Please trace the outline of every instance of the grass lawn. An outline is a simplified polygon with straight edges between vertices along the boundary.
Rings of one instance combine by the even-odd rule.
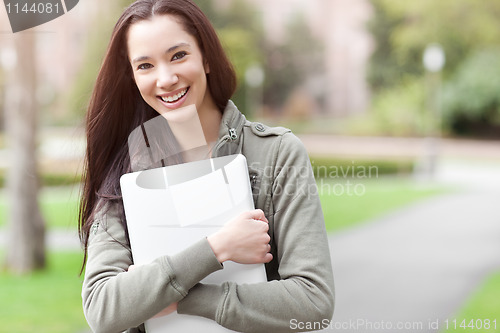
[[[500,332],[500,271],[490,275],[459,313],[456,317],[456,323],[453,318],[450,318],[447,331],[445,324],[440,325],[444,332]],[[487,323],[489,320],[489,326]]]
[[[373,219],[391,211],[414,202],[420,200],[436,195],[444,193],[450,190],[441,186],[419,184],[407,179],[389,178],[379,178],[381,179],[359,180],[350,180],[341,182],[337,181],[321,180],[318,181],[318,188],[325,218],[326,227],[329,232],[335,231]]]
[[[78,203],[79,188],[75,186],[67,187],[43,188],[40,193],[40,201],[42,212],[45,218],[46,223],[49,228],[56,228],[77,229]],[[6,225],[8,211],[7,210],[7,199],[5,189],[0,195],[0,228]]]
[[[78,253],[50,253],[48,257],[48,270],[21,277],[9,275],[3,272],[0,273],[0,320],[2,327],[0,331],[5,332],[27,333],[31,332],[44,333],[75,333],[89,331],[83,314],[80,295],[82,278],[78,276],[82,255]]]

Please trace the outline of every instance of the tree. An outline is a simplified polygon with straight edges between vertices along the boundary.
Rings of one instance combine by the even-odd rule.
[[[304,90],[312,90],[307,86],[312,82],[311,80],[322,77],[325,70],[324,51],[324,47],[322,43],[314,37],[304,15],[298,11],[290,19],[286,28],[286,35],[284,41],[279,45],[274,45],[267,42],[265,47],[266,67],[266,79],[264,93],[264,102],[274,108],[278,108],[283,105],[292,92],[297,88],[301,88]]]
[[[371,60],[370,82],[375,88],[399,85],[402,76],[420,77],[425,73],[422,64],[422,53],[427,45],[434,42],[442,45],[447,56],[446,66],[444,70],[445,77],[453,73],[463,60],[476,50],[500,43],[500,2],[492,0],[482,1],[480,5],[474,0],[442,0],[438,1],[430,0],[409,1],[389,0],[371,0],[376,14],[368,26],[375,39],[376,47]]]
[[[35,34],[31,32],[23,32],[12,35],[17,57],[14,66],[8,73],[5,97],[7,140],[11,155],[11,165],[8,173],[7,182],[9,196],[9,234],[6,265],[7,269],[17,274],[21,274],[45,267],[45,224],[38,203],[38,190],[39,184],[37,170],[36,147],[37,117],[38,108],[36,98],[37,85],[35,59]]]
[[[494,48],[481,50],[474,53],[464,61],[444,87],[443,106],[444,117],[448,120],[454,132],[465,135],[479,135],[487,137],[500,138],[500,48]]]
[[[257,11],[251,2],[244,0],[232,0],[226,8],[222,9],[216,8],[213,0],[194,0],[197,4],[210,20],[217,32],[223,46],[227,54],[235,69],[238,83],[238,87],[232,98],[241,111],[247,115],[251,114],[252,110],[247,110],[247,104],[246,84],[244,79],[246,70],[251,66],[257,64],[265,66],[262,52],[264,43],[264,35]]]
[[[427,111],[425,107],[425,72],[422,62],[422,54],[429,43],[440,43],[446,53],[446,63],[442,73],[446,93],[444,127],[458,134],[471,132],[466,128],[479,119],[485,120],[483,125],[488,126],[499,118],[500,111],[493,96],[497,92],[486,94],[480,89],[467,89],[466,87],[476,87],[479,79],[482,85],[497,87],[496,82],[486,79],[495,75],[482,75],[485,73],[492,74],[487,65],[480,67],[481,60],[471,61],[478,53],[500,44],[500,2],[492,0],[481,1],[480,6],[476,0],[430,0],[410,1],[388,0],[372,0],[375,14],[368,26],[375,40],[376,48],[371,58],[368,76],[372,88],[375,93],[374,115],[383,114],[395,124],[404,121],[410,129],[406,134],[419,134],[421,129],[418,123]],[[466,95],[468,100],[462,103]],[[456,98],[455,102],[449,98]]]

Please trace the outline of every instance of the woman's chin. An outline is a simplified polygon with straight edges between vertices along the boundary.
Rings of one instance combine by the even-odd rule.
[[[176,123],[184,123],[190,121],[195,121],[200,122],[195,104],[188,104],[172,110],[167,110],[159,113],[169,122]]]

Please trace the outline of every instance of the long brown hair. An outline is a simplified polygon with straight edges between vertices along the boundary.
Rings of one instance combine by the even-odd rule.
[[[213,27],[201,10],[190,0],[138,0],[125,9],[114,28],[104,60],[97,78],[86,116],[86,128],[87,146],[84,164],[83,185],[79,211],[79,222],[78,227],[80,240],[84,247],[83,271],[87,257],[89,233],[96,212],[111,204],[120,204],[121,222],[126,231],[119,179],[123,174],[131,171],[130,160],[128,153],[127,140],[130,133],[140,125],[158,115],[142,98],[136,85],[128,58],[127,35],[130,26],[137,22],[150,19],[156,15],[174,15],[179,18],[185,30],[196,38],[203,56],[210,69],[207,79],[207,86],[217,107],[223,111],[236,88],[236,76],[233,68],[224,51]]]

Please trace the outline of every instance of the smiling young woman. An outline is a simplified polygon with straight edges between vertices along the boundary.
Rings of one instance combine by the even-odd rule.
[[[210,91],[207,87],[207,75],[210,71],[195,38],[184,30],[182,22],[174,15],[162,15],[138,22],[130,27],[127,36],[127,47],[135,82],[144,101],[160,114],[189,105],[195,105],[204,133],[209,136],[207,142],[216,141],[222,113],[215,104]]]
[[[79,223],[80,238],[85,250],[85,276],[82,292],[84,313],[94,332],[144,332],[143,322],[159,313],[164,315],[176,310],[180,313],[206,317],[231,330],[249,332],[289,332],[291,321],[319,321],[331,319],[334,301],[332,270],[322,211],[317,193],[311,190],[316,186],[307,154],[302,144],[288,129],[272,128],[247,121],[230,100],[236,85],[235,73],[210,22],[191,0],[138,0],[125,10],[116,25],[93,92],[87,115],[87,147]],[[149,264],[134,268],[119,184],[120,176],[132,170],[127,143],[128,135],[136,128],[159,114],[165,115],[195,105],[206,140],[215,143],[211,153],[213,157],[241,153],[247,158],[256,210],[246,212],[225,224],[220,230],[177,254],[158,258]],[[222,263],[229,260],[245,264],[265,263],[268,282],[252,285],[240,285],[228,282],[221,285],[206,285],[199,282],[206,276],[223,268]],[[167,164],[180,163],[179,158],[172,158]],[[165,142],[167,151],[176,142]]]

